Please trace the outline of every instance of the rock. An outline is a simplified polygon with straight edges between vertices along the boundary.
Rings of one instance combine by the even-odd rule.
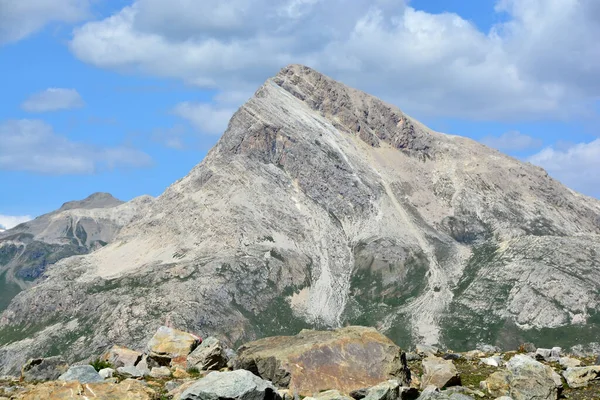
[[[495,357],[481,358],[480,361],[481,363],[487,365],[495,367],[500,367],[502,364],[502,358],[498,356],[493,356]]]
[[[147,355],[144,354],[141,359],[135,366],[137,369],[141,371],[144,375],[144,376],[148,376],[150,373],[150,367],[149,367]]]
[[[600,365],[600,355],[598,355],[595,362],[595,365]]]
[[[134,366],[130,366],[126,367],[120,367],[116,369],[118,373],[127,377],[137,378],[141,378],[145,376],[144,371],[143,371],[138,368]]]
[[[537,350],[536,346],[533,343],[528,342],[521,344],[519,347],[520,351],[527,353],[535,353]]]
[[[436,355],[439,351],[438,347],[427,345],[421,344],[417,344],[416,347],[416,353],[423,356],[434,355]]]
[[[413,352],[407,352],[406,355],[407,361],[418,361],[422,360],[423,357],[417,353]]]
[[[208,337],[191,353],[187,357],[187,368],[197,368],[200,370],[219,370],[227,366],[228,359],[223,347],[223,346],[219,340],[213,337]]]
[[[69,365],[60,357],[50,357],[48,358],[37,358],[28,360],[21,370],[21,377],[25,382],[42,381],[55,380],[69,369]]]
[[[487,354],[494,353],[500,353],[501,351],[501,349],[499,347],[487,344],[481,344],[477,345],[476,349]]]
[[[495,399],[496,400],[514,400],[510,397],[506,396],[502,396]]]
[[[181,386],[184,382],[179,380],[173,380],[166,382],[164,386],[165,386],[165,390],[167,390],[167,392],[170,392],[177,388]]]
[[[508,396],[518,399],[556,400],[562,388],[562,383],[559,375],[555,373],[553,369],[539,362],[528,356],[522,355],[515,355],[506,365],[506,370],[495,372],[486,379],[485,384],[485,388],[493,397]]]
[[[75,365],[77,366],[72,366],[63,374],[57,380],[68,382],[77,381],[82,384],[97,382],[101,382],[104,378],[90,365]]]
[[[180,397],[181,400],[224,400],[237,399],[268,400],[279,400],[281,399],[275,387],[271,382],[263,380],[250,372],[245,370],[237,370],[228,372],[213,372],[209,374],[204,378],[199,380],[188,388],[184,390]]]
[[[171,364],[172,359],[186,357],[201,343],[201,339],[195,335],[164,326],[161,326],[149,342],[147,346],[148,356],[161,366],[167,366]]]
[[[535,353],[536,359],[541,360],[552,362],[557,362],[559,361],[562,349],[559,347],[554,347],[551,349],[538,348]]]
[[[479,350],[473,350],[463,354],[463,356],[465,359],[470,361],[471,360],[483,358],[487,355],[485,353]]]
[[[400,386],[400,382],[396,380],[388,380],[390,381],[383,382],[370,388],[367,388],[350,393],[350,396],[356,400],[364,399],[367,400],[393,400],[416,399],[419,395],[417,388],[404,387]]]
[[[304,330],[295,336],[270,337],[246,344],[239,349],[235,368],[248,370],[263,378],[271,381],[279,387],[288,388],[299,395],[308,396],[323,390],[337,389],[345,394],[357,389],[372,386],[389,379],[397,378],[408,387],[410,373],[401,360],[403,353],[393,342],[372,328],[362,327],[347,327],[332,331],[322,331]]]
[[[561,357],[559,360],[560,366],[564,369],[572,368],[581,366],[581,361],[577,359],[568,357]]]
[[[53,381],[30,387],[22,394],[15,398],[20,400],[65,399],[74,399],[89,400],[93,399],[136,400],[150,400],[156,398],[156,392],[149,388],[139,381],[131,380],[125,380],[119,384],[107,382],[83,384],[75,381],[65,382]]]
[[[460,393],[446,392],[442,392],[434,386],[428,386],[421,394],[417,400],[473,400],[473,397]]]
[[[235,360],[237,359],[237,353],[232,349],[227,348],[225,351],[227,359],[228,359],[227,366],[228,367],[232,369],[233,369],[235,364]]]
[[[115,345],[101,356],[101,360],[108,362],[115,368],[133,366],[137,365],[142,358],[142,353],[129,349],[125,347]]]
[[[112,378],[115,372],[116,372],[114,369],[110,368],[105,368],[98,371],[98,374],[104,379]]]
[[[288,389],[280,389],[279,388],[278,393],[282,400],[295,400],[293,393]]]
[[[424,389],[430,386],[434,386],[440,389],[444,388],[448,386],[461,385],[461,380],[456,368],[451,360],[447,360],[434,356],[429,356],[422,361],[423,373],[421,384],[421,388]]]
[[[313,399],[324,400],[353,400],[352,398],[339,392],[338,390],[327,390],[329,391],[324,391],[317,394],[311,397],[306,397],[305,400],[307,399],[309,400]]]
[[[458,353],[444,353],[441,357],[445,360],[457,360],[463,357]]]
[[[162,379],[166,378],[170,378],[172,374],[170,369],[167,367],[153,367],[149,375],[154,378]]]
[[[578,388],[587,386],[591,381],[596,380],[600,380],[600,366],[588,366],[586,367],[580,367],[568,368],[563,374],[570,388]]]
[[[181,368],[177,367],[176,367],[172,374],[174,378],[179,379],[185,379],[190,378],[191,375],[185,370]]]

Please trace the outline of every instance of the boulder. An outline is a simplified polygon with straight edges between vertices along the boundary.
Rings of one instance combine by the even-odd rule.
[[[219,340],[213,337],[208,337],[191,353],[187,357],[187,368],[197,368],[200,370],[219,370],[227,366],[228,359],[223,346]]]
[[[147,400],[156,399],[156,392],[146,386],[142,382],[131,380],[125,380],[119,384],[106,382],[83,384],[74,381],[68,382],[53,381],[29,387],[20,395],[16,398],[20,400],[63,399],[79,399],[84,400],[91,399]]]
[[[572,368],[581,366],[581,361],[577,359],[568,357],[561,357],[559,361],[561,367],[564,369]]]
[[[536,346],[533,343],[528,342],[521,344],[519,347],[520,351],[527,353],[535,353],[537,350]]]
[[[227,367],[233,369],[237,358],[237,354],[234,350],[227,348],[225,351],[226,356],[228,360],[227,365]]]
[[[149,357],[161,366],[169,366],[172,360],[179,358],[186,357],[201,343],[201,339],[195,335],[164,326],[161,326],[148,343],[147,348]]]
[[[151,377],[159,379],[170,378],[172,374],[170,369],[167,367],[153,367],[149,374]]]
[[[116,372],[114,369],[110,368],[105,368],[98,371],[98,372],[100,376],[104,379],[112,378],[115,372]]]
[[[596,380],[600,380],[600,366],[588,366],[586,367],[580,367],[568,368],[563,374],[570,388],[578,388],[587,386],[590,382]]]
[[[101,356],[101,360],[108,362],[115,368],[124,367],[134,366],[138,364],[142,357],[142,353],[120,346],[115,345],[107,351]]]
[[[40,358],[28,360],[21,370],[21,377],[25,382],[42,381],[55,380],[69,369],[69,365],[60,357],[50,357],[48,358]]]
[[[407,361],[418,361],[422,360],[423,357],[417,353],[415,352],[407,352],[406,355]]]
[[[271,381],[279,387],[288,388],[299,395],[308,396],[321,391],[335,389],[345,393],[361,388],[373,386],[389,379],[397,378],[407,387],[410,380],[410,372],[406,366],[405,357],[401,360],[403,354],[398,346],[373,328],[363,327],[347,327],[332,331],[324,331],[304,330],[295,336],[270,337],[246,344],[239,349],[235,368],[248,370],[263,378]]]
[[[339,392],[338,390],[330,390],[322,392],[321,392],[311,397],[305,397],[304,400],[311,400],[315,399],[322,400],[353,400],[352,398]]]
[[[404,387],[400,386],[400,382],[396,380],[390,380],[368,388],[361,389],[351,392],[350,395],[354,400],[405,400],[416,399],[419,395],[418,389],[414,388]]]
[[[263,380],[250,372],[245,370],[237,370],[226,372],[213,372],[209,374],[204,378],[197,381],[182,392],[179,398],[181,400],[230,400],[234,399],[253,400],[282,400],[277,391],[271,382]]]
[[[122,375],[128,377],[137,378],[141,378],[145,376],[145,375],[144,371],[143,371],[138,368],[134,366],[130,366],[126,367],[121,367],[117,368],[117,372]]]
[[[461,379],[456,368],[451,360],[447,360],[434,356],[429,356],[422,361],[423,373],[421,380],[421,388],[424,389],[430,386],[434,386],[440,389],[450,386],[461,385]]]
[[[562,388],[562,383],[560,377],[552,368],[541,363],[526,355],[515,355],[506,365],[506,370],[498,371],[489,376],[486,380],[484,385],[486,390],[493,396],[497,397],[504,396],[508,396],[517,399],[556,400]]]
[[[63,374],[57,380],[68,382],[77,381],[82,384],[97,382],[101,382],[105,379],[90,365],[75,365],[77,366],[72,366]]]
[[[421,394],[417,400],[474,400],[473,397],[461,393],[449,392],[442,392],[434,386],[428,386]]]
[[[457,360],[463,357],[458,353],[444,353],[441,357],[445,360]]]
[[[498,356],[492,356],[494,357],[482,358],[480,359],[480,363],[490,366],[496,367],[500,367],[502,364],[502,358]]]
[[[487,354],[500,353],[501,351],[501,349],[499,347],[487,344],[480,344],[476,346],[476,349],[482,352]]]
[[[548,349],[540,348],[537,349],[535,355],[536,359],[551,362],[558,362],[560,358],[562,350],[560,347],[553,347],[552,349]]]

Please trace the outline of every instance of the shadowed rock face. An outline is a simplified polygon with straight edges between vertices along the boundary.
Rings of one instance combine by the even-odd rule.
[[[402,346],[420,342],[466,350],[482,342],[515,348],[522,341],[532,341],[541,346],[573,346],[568,340],[594,341],[599,334],[600,274],[600,202],[571,191],[531,164],[523,163],[466,138],[434,132],[387,103],[343,85],[307,67],[291,65],[269,80],[233,115],[226,132],[202,162],[150,204],[139,217],[126,222],[110,244],[85,256],[65,259],[46,271],[47,278],[33,289],[21,293],[0,317],[0,370],[9,371],[23,364],[23,358],[61,351],[69,358],[84,358],[114,343],[131,347],[148,341],[148,333],[168,321],[176,328],[225,338],[232,344],[272,335],[293,335],[308,327],[337,327],[349,324],[375,326]]]
[[[272,381],[276,386],[287,387],[294,393],[307,396],[332,388],[348,393],[354,390],[371,386],[391,378],[403,378],[408,386],[408,377],[403,375],[401,359],[401,350],[387,338],[372,328],[358,327],[350,327],[333,331],[303,331],[295,336],[270,337],[246,344],[240,348],[235,368],[250,370],[264,379]]]

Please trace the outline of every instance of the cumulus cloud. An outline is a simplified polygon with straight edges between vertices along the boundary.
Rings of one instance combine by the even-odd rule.
[[[24,222],[26,222],[32,219],[32,217],[28,215],[24,216],[14,216],[4,215],[0,214],[0,231],[4,230],[5,229],[10,229]]]
[[[49,88],[33,95],[24,102],[21,106],[22,109],[29,112],[43,112],[72,109],[83,107],[84,103],[79,93],[75,89],[55,88]]]
[[[143,167],[151,164],[151,160],[148,155],[136,149],[127,146],[107,147],[94,146],[72,141],[65,137],[55,133],[51,126],[41,120],[8,120],[0,124],[0,169],[18,171],[26,171],[45,174],[90,174],[102,170],[123,167]]]
[[[87,23],[75,30],[70,46],[73,53],[83,61],[103,68],[138,71],[157,76],[176,78],[200,87],[224,91],[250,91],[289,62],[307,64],[336,78],[388,100],[411,112],[427,115],[488,119],[559,118],[585,112],[600,94],[600,27],[596,22],[600,15],[600,3],[595,0],[499,0],[496,5],[496,12],[503,15],[503,21],[485,33],[465,19],[453,13],[431,14],[416,9],[398,0],[300,0],[204,1],[199,3],[191,0],[138,0],[106,19]]]
[[[480,140],[482,143],[490,147],[503,151],[519,151],[537,149],[543,146],[543,141],[521,133],[518,131],[510,131],[498,136],[486,136]]]
[[[201,133],[213,135],[221,135],[225,130],[231,117],[236,110],[233,108],[207,103],[183,102],[176,105],[173,111],[174,114],[186,120]]]
[[[40,30],[49,23],[54,22],[62,22],[71,23],[79,21],[85,18],[89,13],[89,0],[0,0],[0,44],[17,41],[26,37]]]
[[[562,150],[551,147],[546,148],[527,159],[532,163],[542,167],[547,170],[549,174],[561,181],[573,189],[592,196],[600,197],[600,161],[600,138],[588,143],[579,143],[567,149]]]

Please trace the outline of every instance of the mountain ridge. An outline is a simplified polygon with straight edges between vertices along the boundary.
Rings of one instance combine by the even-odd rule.
[[[436,343],[457,349],[474,347],[472,340],[508,346],[531,335],[542,338],[558,329],[586,329],[600,333],[595,317],[600,304],[598,271],[600,255],[600,202],[567,189],[538,167],[525,164],[466,138],[434,132],[387,103],[341,84],[309,68],[292,64],[267,81],[233,116],[224,135],[199,165],[154,200],[140,217],[124,225],[112,243],[86,256],[68,258],[54,265],[40,285],[17,296],[0,319],[0,332],[15,332],[0,345],[0,370],[14,369],[28,352],[23,337],[32,339],[42,353],[58,346],[73,358],[86,356],[77,348],[96,349],[110,342],[132,345],[164,320],[204,335],[218,334],[233,343],[278,333],[293,334],[305,327],[333,327],[348,324],[372,325],[380,329],[405,348],[408,343]]]

